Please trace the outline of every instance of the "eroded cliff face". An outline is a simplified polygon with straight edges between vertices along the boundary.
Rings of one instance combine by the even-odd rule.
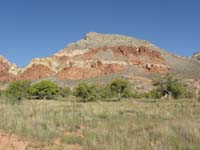
[[[15,65],[10,63],[7,59],[2,56],[0,56],[0,81],[3,82],[9,82],[15,80],[19,71],[20,71]]]
[[[123,71],[127,66],[123,64],[113,63],[105,63],[101,61],[96,61],[98,62],[89,62],[89,64],[85,64],[85,66],[83,61],[82,64],[84,65],[76,65],[63,68],[60,72],[58,72],[57,76],[59,79],[80,80],[80,79],[93,78],[102,75],[104,75],[118,72]]]
[[[161,74],[166,73],[170,71],[170,67],[165,59],[161,54],[161,50],[152,44],[146,41],[133,38],[125,36],[117,35],[111,35],[94,33],[90,33],[85,36],[85,38],[75,43],[70,44],[65,48],[52,56],[45,58],[32,60],[28,66],[24,68],[20,69],[10,63],[6,60],[2,58],[0,60],[0,81],[6,82],[16,80],[36,80],[42,78],[50,77],[54,77],[63,80],[78,80],[100,76],[108,74],[124,72],[129,68],[132,67],[136,68],[139,72],[146,74],[153,73],[157,73]]]
[[[129,67],[136,67],[140,71],[144,73],[167,73],[170,69],[170,67],[162,56],[160,51],[157,47],[150,43],[146,41],[119,35],[110,35],[94,33],[88,33],[85,38],[75,43],[70,44],[64,49],[53,55],[53,57],[59,61],[60,61],[63,67],[64,68],[58,71],[57,77],[61,79],[69,79],[73,80],[80,79],[90,78],[107,74],[115,73],[124,71]]]

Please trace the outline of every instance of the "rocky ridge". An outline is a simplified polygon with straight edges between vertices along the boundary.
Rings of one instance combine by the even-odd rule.
[[[15,80],[34,80],[51,77],[55,78],[59,80],[78,80],[90,78],[93,78],[110,74],[122,72],[124,75],[129,76],[133,75],[137,73],[145,75],[152,74],[161,74],[170,72],[179,68],[179,72],[184,71],[184,69],[180,70],[179,64],[184,63],[188,65],[196,65],[195,62],[188,62],[188,60],[174,56],[160,49],[151,43],[147,41],[138,39],[131,37],[119,35],[99,34],[100,33],[91,32],[86,35],[83,39],[74,43],[69,44],[67,47],[51,56],[46,58],[37,59],[33,59],[27,67],[23,68],[19,68],[7,61],[4,57],[0,57],[0,82],[9,82]],[[128,72],[131,68],[137,72]],[[197,73],[200,73],[200,67],[199,70],[197,68]],[[178,62],[174,64],[171,61]]]

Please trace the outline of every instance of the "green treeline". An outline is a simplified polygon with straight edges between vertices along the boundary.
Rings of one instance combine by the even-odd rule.
[[[84,102],[100,100],[104,101],[108,100],[119,101],[123,98],[138,98],[136,99],[142,98],[159,99],[163,97],[168,97],[176,99],[181,98],[190,98],[195,95],[190,91],[186,89],[184,85],[175,75],[168,74],[163,77],[155,80],[153,84],[156,88],[148,92],[143,92],[143,93],[133,90],[128,80],[120,79],[115,79],[107,84],[95,84],[79,83],[76,87],[72,89],[68,87],[63,87],[59,86],[55,83],[49,80],[45,80],[35,83],[31,84],[31,82],[27,81],[20,81],[12,82],[4,91],[0,91],[0,95],[5,97],[11,101],[20,101],[24,99],[56,99],[68,97],[70,95],[77,97],[78,100]]]

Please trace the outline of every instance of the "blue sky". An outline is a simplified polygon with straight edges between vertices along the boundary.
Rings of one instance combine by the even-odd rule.
[[[103,33],[117,33],[132,36],[150,41],[162,48],[179,55],[187,56],[192,54],[200,49],[200,1],[196,0],[168,0],[164,1],[160,0],[1,0],[0,5],[0,54],[3,55],[13,62],[20,66],[25,66],[32,58],[39,57],[45,57],[50,55],[65,47],[69,43],[83,38],[86,33],[93,31]]]

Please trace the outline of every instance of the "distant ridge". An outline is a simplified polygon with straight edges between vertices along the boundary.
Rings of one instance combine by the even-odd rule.
[[[104,34],[93,32],[87,34],[84,38],[76,42],[70,44],[62,50],[49,57],[45,58],[38,58],[34,59],[24,68],[19,68],[15,65],[11,63],[5,58],[2,55],[0,58],[0,82],[9,82],[17,80],[34,80],[50,78],[56,80],[80,80],[98,78],[102,78],[103,81],[104,76],[110,76],[114,75],[118,76],[122,76],[131,78],[135,76],[139,76],[143,77],[148,78],[154,75],[160,75],[171,72],[176,73],[181,75],[185,78],[198,78],[200,75],[200,67],[198,62],[193,59],[184,58],[171,54],[166,51],[159,48],[153,44],[145,40],[141,40],[136,38],[115,34]],[[197,53],[191,58],[195,58],[199,60],[199,53]]]

